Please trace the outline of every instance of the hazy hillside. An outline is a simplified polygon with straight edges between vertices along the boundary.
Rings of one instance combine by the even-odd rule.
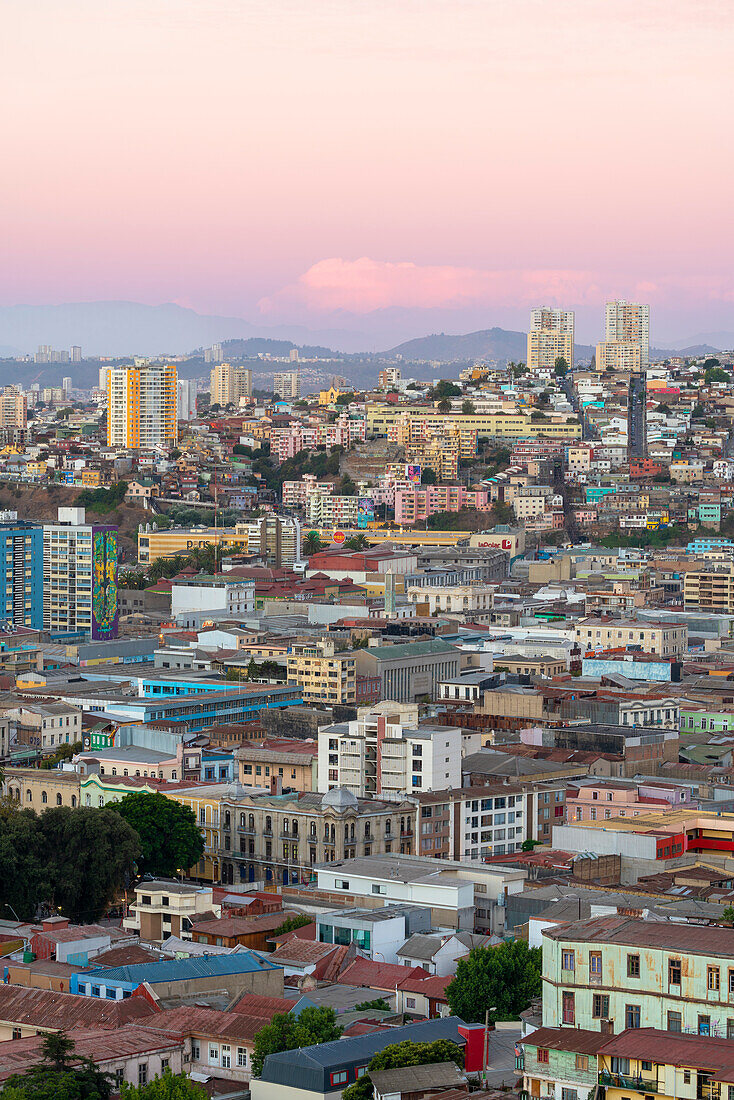
[[[385,354],[390,356],[401,355],[407,360],[431,360],[447,362],[480,358],[494,359],[500,362],[511,360],[522,361],[526,360],[527,344],[526,333],[496,327],[463,335],[438,334],[411,340],[397,346]],[[594,350],[591,346],[576,344],[576,358],[581,359],[590,357]]]

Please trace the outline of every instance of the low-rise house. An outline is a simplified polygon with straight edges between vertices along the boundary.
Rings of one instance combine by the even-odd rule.
[[[517,1070],[523,1073],[523,1090],[529,1098],[552,1097],[558,1100],[583,1100],[598,1087],[597,1060],[598,1051],[609,1041],[609,1035],[595,1030],[586,1030],[579,1028],[540,1027],[532,1032],[522,1043],[523,1053],[518,1056]]]
[[[283,994],[283,968],[244,949],[232,954],[210,955],[108,968],[96,968],[72,977],[71,984],[72,992],[82,994],[92,999],[121,1000],[129,998],[144,984],[148,992],[155,998],[198,996],[217,991],[225,990],[233,996],[244,991],[279,996]]]
[[[127,998],[122,1003],[38,988],[0,984],[0,1041],[25,1038],[36,1034],[64,1030],[73,1034],[78,1027],[115,1030],[128,1023],[144,1021],[155,1012],[155,1007],[143,997]]]
[[[242,946],[255,950],[268,950],[268,938],[285,920],[295,915],[295,911],[282,911],[274,913],[255,916],[251,918],[224,916],[218,919],[201,920],[191,923],[191,938],[194,942],[230,948]]]
[[[398,959],[404,966],[423,967],[433,976],[446,977],[456,973],[456,965],[459,959],[467,956],[473,948],[490,946],[492,942],[491,938],[466,932],[450,933],[417,933],[409,937],[397,953]]]
[[[131,933],[137,933],[141,939],[153,943],[162,943],[171,935],[190,939],[193,923],[206,917],[218,918],[221,914],[221,905],[214,902],[212,888],[162,880],[144,880],[135,887],[135,901],[129,906],[129,913],[123,922],[123,927]]]

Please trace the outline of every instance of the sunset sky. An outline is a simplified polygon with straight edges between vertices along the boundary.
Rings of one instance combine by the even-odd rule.
[[[4,0],[0,52],[2,170],[0,174],[0,305],[117,299],[176,303],[272,325],[287,321],[319,326],[353,322],[368,330],[372,311],[428,311],[416,334],[449,317],[455,332],[490,326],[525,327],[530,305],[550,303],[578,309],[578,338],[600,339],[604,299],[620,295],[650,302],[653,342],[734,328],[732,103],[734,99],[734,0],[242,0]]]

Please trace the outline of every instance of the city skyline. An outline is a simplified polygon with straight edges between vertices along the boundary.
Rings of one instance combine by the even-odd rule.
[[[721,141],[730,93],[731,3],[596,3],[481,0],[335,4],[322,0],[246,4],[222,0],[207,5],[151,0],[100,5],[72,0],[61,17],[49,3],[31,6],[12,0],[5,15],[11,50],[3,70],[16,106],[8,121],[4,152],[18,170],[4,174],[0,191],[9,222],[0,281],[0,306],[106,300],[179,303],[201,312],[241,317],[264,328],[292,324],[373,332],[389,347],[393,332],[470,331],[494,325],[523,330],[528,309],[540,301],[577,312],[577,340],[596,342],[604,301],[617,297],[650,303],[654,321],[651,339],[660,344],[732,327],[728,215],[733,156]]]

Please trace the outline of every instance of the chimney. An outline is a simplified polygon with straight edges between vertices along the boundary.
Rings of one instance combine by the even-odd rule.
[[[601,1034],[610,1035],[614,1035],[614,1021],[610,1018],[605,1019],[601,1019],[600,1024],[600,1030]]]
[[[271,795],[278,795],[282,794],[282,777],[278,776],[271,776],[270,785],[270,791]]]

